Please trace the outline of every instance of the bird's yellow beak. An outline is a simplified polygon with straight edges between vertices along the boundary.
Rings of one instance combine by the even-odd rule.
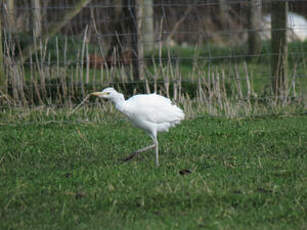
[[[106,94],[102,92],[94,92],[92,93],[91,94],[91,95],[96,96],[102,96]]]

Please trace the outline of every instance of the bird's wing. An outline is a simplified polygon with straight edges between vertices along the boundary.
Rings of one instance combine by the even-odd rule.
[[[130,116],[136,119],[141,119],[145,121],[152,122],[158,124],[169,122],[170,123],[176,123],[183,119],[184,119],[184,114],[182,110],[172,103],[170,99],[164,97],[156,94],[148,94],[144,95],[138,95],[134,96],[127,100],[127,104]]]

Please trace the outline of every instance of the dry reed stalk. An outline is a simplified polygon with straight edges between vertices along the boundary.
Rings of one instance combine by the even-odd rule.
[[[34,89],[32,93],[31,92],[32,96],[32,103],[33,101],[35,96],[35,94],[38,100],[39,104],[43,104],[43,103],[39,89],[35,74],[36,73],[35,69],[35,65],[34,65],[32,56],[31,55],[29,59],[30,63],[30,74],[31,82],[33,86],[32,89]]]
[[[162,48],[163,44],[162,40],[163,24],[163,17],[162,17],[160,22],[159,35],[159,58],[160,70],[164,69],[163,68],[162,57]]]
[[[208,78],[208,82],[207,80],[208,84],[208,103],[210,107],[212,103],[212,99],[213,95],[211,87],[212,85],[212,76],[210,71],[210,67],[208,70],[208,76],[207,74]]]
[[[154,93],[157,93],[157,87],[158,89],[157,84],[157,78],[158,77],[154,76]]]
[[[225,79],[225,73],[224,69],[222,69],[221,74],[221,80],[222,84],[221,87],[223,99],[227,100],[227,95],[226,88],[225,84],[226,86]]]
[[[228,99],[225,84],[226,86],[225,79],[225,72],[223,68],[221,73],[222,85],[222,89],[223,103],[223,107],[226,115],[227,114],[229,113],[230,106],[229,101]]]
[[[58,41],[58,37],[55,38],[56,54],[56,59],[55,74],[53,74],[51,75],[55,75],[55,79],[60,79],[59,84],[56,85],[57,95],[58,96],[57,100],[59,100],[56,102],[60,103],[63,103],[61,99],[62,99],[61,96],[61,90],[60,88],[62,84],[61,85],[60,70],[60,58]],[[46,94],[44,94],[44,98],[46,98]],[[51,88],[53,87],[51,86],[50,86]]]
[[[137,94],[137,90],[138,89],[134,88],[133,93],[133,95]]]
[[[105,71],[109,71],[105,68],[101,67],[100,70],[100,84],[103,85],[104,81],[104,77]]]
[[[80,80],[81,92],[83,98],[85,94],[85,93],[83,77],[84,67],[84,61],[86,48],[87,38],[88,25],[87,25],[84,32],[82,44],[81,53],[81,60],[80,75],[79,82]]]
[[[220,83],[219,73],[217,69],[216,70],[216,74],[215,72],[216,80],[215,89],[218,101],[218,104],[221,109],[223,109],[223,105],[221,96]]]
[[[63,100],[64,98],[63,102],[66,103],[68,102],[69,96],[68,98],[68,93],[66,81],[66,69],[62,69],[61,73],[60,71],[61,86],[63,94],[62,94],[63,96]]]
[[[13,80],[12,84],[13,90],[14,100],[20,102],[17,104],[23,105],[27,104],[27,101],[24,92],[24,81],[20,72],[20,70],[16,63],[12,65],[14,66],[11,66],[11,75]]]
[[[251,89],[251,85],[250,83],[248,70],[246,62],[244,62],[244,69],[246,78],[247,92],[247,98],[249,105],[250,103]]]
[[[86,82],[84,83],[89,84],[90,79],[90,75],[89,71],[91,70],[89,70],[90,64],[89,57],[88,44],[87,42],[85,48],[86,46]]]
[[[186,118],[188,118],[192,116],[193,112],[193,108],[192,101],[189,96],[189,95],[186,94],[186,95],[181,96],[185,99],[183,99],[183,104],[182,102],[183,109],[185,112]]]
[[[56,52],[57,56],[56,73],[57,78],[60,80],[60,86],[58,88],[58,93],[59,97],[62,97],[60,101],[63,103],[66,103],[67,101],[67,92],[65,79],[66,77],[63,72],[60,67],[60,52],[58,43],[58,39],[56,36]],[[59,89],[61,86],[61,90]],[[62,90],[62,94],[61,92]]]
[[[128,83],[129,82],[128,78],[129,80],[129,75],[128,77],[125,69],[125,66],[123,65],[122,64],[120,68],[119,71],[120,69],[120,74],[122,82],[123,83]]]
[[[235,83],[239,97],[239,99],[241,99],[242,101],[243,97],[242,89],[241,87],[240,76],[237,65],[236,64],[234,68],[235,72]]]
[[[94,68],[91,81],[93,88],[94,91],[96,91],[97,76],[95,75],[97,75],[97,71],[99,71],[95,68]]]
[[[157,78],[158,78],[157,76],[158,70],[154,57],[154,55],[152,55],[153,72],[154,72],[153,76],[154,84],[154,92],[157,93]]]
[[[68,66],[67,59],[67,47],[68,43],[66,35],[65,37],[64,43],[63,56],[63,64],[66,68]]]
[[[214,72],[210,71],[208,76],[210,77],[208,79],[210,83],[209,92],[210,90],[209,99],[209,113],[212,113],[212,109],[214,109],[213,105],[214,103],[214,96],[215,96],[214,94],[215,76]]]
[[[179,74],[179,78],[178,89],[178,101],[181,102],[182,102],[182,78],[181,74]]]
[[[199,64],[198,66],[199,61],[198,61],[200,53],[200,45],[198,42],[194,47],[194,52],[192,64],[192,73],[195,73],[199,71]]]
[[[173,96],[175,101],[179,101],[180,94],[179,89],[181,87],[180,85],[181,77],[179,69],[179,65],[177,61],[175,68],[174,76],[175,78],[174,90],[173,94],[174,92]]]
[[[181,85],[181,76],[179,68],[179,63],[177,62],[175,66],[175,76],[176,86],[176,90],[174,92],[174,97],[175,101],[179,102],[178,101],[180,100],[180,96],[181,90],[180,91]]]
[[[30,75],[31,89],[31,93],[30,91],[31,95],[31,102],[29,103],[33,104],[34,102],[34,84],[33,86],[34,82],[34,78],[33,74],[34,76],[33,66],[33,62],[32,55],[29,59],[30,65]]]
[[[164,81],[164,85],[166,93],[166,95],[169,99],[170,96],[169,93],[169,79],[168,74],[165,74],[163,77]]]
[[[70,70],[73,72],[70,75],[70,79],[68,87],[69,91],[68,90],[69,94],[69,100],[71,101],[74,97],[75,96],[74,89],[75,81],[74,81],[77,76],[78,71],[76,70],[77,71]]]
[[[131,64],[129,69],[130,71],[129,75],[130,77],[130,81],[133,81],[131,82],[135,81],[133,73],[133,67],[132,69]]]
[[[15,74],[12,58],[11,59],[10,53],[7,54],[7,58],[6,60],[8,64],[8,73],[9,77],[8,78],[10,81],[10,83],[12,87],[13,98],[16,102],[19,101],[19,96],[17,88],[17,84]]]
[[[297,97],[296,88],[296,77],[297,65],[295,62],[293,75],[292,79],[291,84],[293,97],[295,98]],[[291,88],[289,88],[289,92],[291,89]],[[290,95],[290,92],[287,94]]]
[[[145,82],[146,92],[148,94],[150,94],[151,91],[150,90],[149,84],[147,78],[145,78]]]
[[[38,51],[36,52],[35,53],[36,67],[39,74],[39,81],[40,85],[39,86],[41,94],[41,98],[46,98],[47,94],[46,87],[46,76],[44,70],[44,64],[47,51],[47,49],[48,39],[43,45],[42,41],[38,41],[36,37],[34,39],[34,49]],[[40,45],[39,46],[39,47],[36,46]]]
[[[198,97],[197,97],[200,103],[203,103],[203,96],[202,98],[203,93],[201,81],[201,77],[198,77],[197,85]]]
[[[51,54],[49,52],[48,58],[48,62],[47,67],[44,68],[48,71],[45,72],[47,73],[45,78],[47,79],[50,83],[53,75],[52,72],[51,58]],[[49,86],[49,88],[49,93],[52,93],[50,92],[51,90]],[[47,95],[47,89],[45,89],[46,93]]]
[[[112,69],[112,67],[110,68],[104,68],[104,69],[106,72],[104,76],[106,77],[100,81],[102,82],[100,83],[104,84],[105,81],[107,85],[108,84],[109,84],[112,78],[113,67]]]
[[[208,88],[209,88],[206,76],[206,74],[207,73],[203,72],[198,73],[200,74],[201,77],[202,75],[201,81],[202,79],[201,85],[202,83],[202,90],[203,94],[202,96],[205,103],[207,105],[209,104],[209,100],[207,96],[208,96]]]
[[[36,79],[34,78],[33,77],[33,81],[32,81],[34,85],[34,87],[36,94],[37,97],[40,105],[41,105],[45,102],[43,102],[41,94],[39,89],[39,85]]]
[[[25,89],[25,80],[23,76],[25,76],[24,71],[23,73],[20,67],[17,67],[18,80],[19,78],[18,83],[19,89],[18,89],[21,96],[22,102],[23,105],[27,105],[28,103],[28,101],[27,101],[24,89]]]
[[[176,101],[177,99],[177,86],[178,88],[177,84],[177,80],[173,80],[173,100]]]
[[[66,104],[67,102],[68,104],[69,94],[67,87],[67,71],[65,67],[61,69],[60,76],[63,94],[64,103]]]
[[[4,42],[4,46],[5,57],[4,61],[6,65],[7,69],[7,79],[4,83],[4,89],[6,93],[8,91],[7,87],[11,82],[11,86],[13,91],[13,98],[16,103],[16,105],[19,104],[23,104],[23,105],[27,104],[27,103],[24,92],[24,79],[20,77],[22,76],[21,71],[24,75],[24,69],[22,69],[18,68],[18,65],[14,62],[15,48],[16,45],[13,39],[8,38],[8,34],[4,33],[4,40],[1,40]]]

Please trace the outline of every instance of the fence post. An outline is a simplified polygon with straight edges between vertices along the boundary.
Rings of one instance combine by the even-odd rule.
[[[40,2],[39,0],[33,0],[31,1],[32,7],[32,22],[34,34],[35,38],[39,37],[41,35],[42,27],[41,7]]]
[[[137,45],[138,53],[138,58],[137,58],[139,69],[139,79],[142,80],[144,79],[144,38],[143,34],[144,28],[143,20],[144,14],[144,0],[136,0],[136,19],[137,33],[138,41]]]
[[[286,102],[288,93],[288,59],[287,31],[288,6],[288,2],[284,1],[273,1],[272,6],[271,29],[272,39],[271,44],[272,42],[272,53],[273,53],[271,61],[272,63],[272,84],[273,92],[275,96],[276,102]]]
[[[131,42],[132,51],[133,55],[132,56],[133,76],[134,80],[139,80],[144,78],[144,67],[143,58],[144,54],[143,54],[142,33],[142,25],[143,5],[143,1],[145,0],[128,0],[128,8],[131,19],[130,21],[131,25],[130,24],[131,30],[131,38],[132,44]]]
[[[144,43],[144,50],[147,51],[152,51],[154,47],[154,28],[153,9],[153,0],[144,0],[144,9],[143,13],[144,17],[143,29]]]
[[[14,34],[16,31],[16,26],[15,9],[15,0],[8,0],[6,1],[8,14],[7,17],[8,29],[11,34]]]
[[[4,70],[4,62],[3,64],[4,59],[3,55],[2,38],[2,21],[0,16],[0,89],[2,93],[5,93],[6,89],[6,82]]]
[[[259,30],[261,18],[261,0],[249,0],[248,13],[248,54],[251,55],[256,55],[260,53],[261,49],[261,39],[259,34]]]

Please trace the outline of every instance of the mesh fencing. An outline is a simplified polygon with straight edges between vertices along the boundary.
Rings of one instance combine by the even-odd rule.
[[[288,104],[294,101],[305,102],[307,81],[306,75],[307,33],[307,1],[288,1],[288,23],[286,28],[271,28],[272,3],[285,1],[202,0],[188,1],[120,1],[76,0],[32,1],[20,0],[11,6],[8,1],[1,6],[3,60],[0,103],[1,107],[35,106],[39,105],[58,106],[73,105],[80,102],[89,92],[109,86],[114,86],[127,94],[157,92],[173,98],[181,103],[187,98],[194,99],[199,103],[216,103],[221,105],[223,100],[240,101],[269,101],[277,98],[272,92],[272,74],[271,59],[280,54],[272,51],[271,32],[287,30],[288,34],[287,99]],[[256,49],[251,50],[250,36],[259,38]]]

